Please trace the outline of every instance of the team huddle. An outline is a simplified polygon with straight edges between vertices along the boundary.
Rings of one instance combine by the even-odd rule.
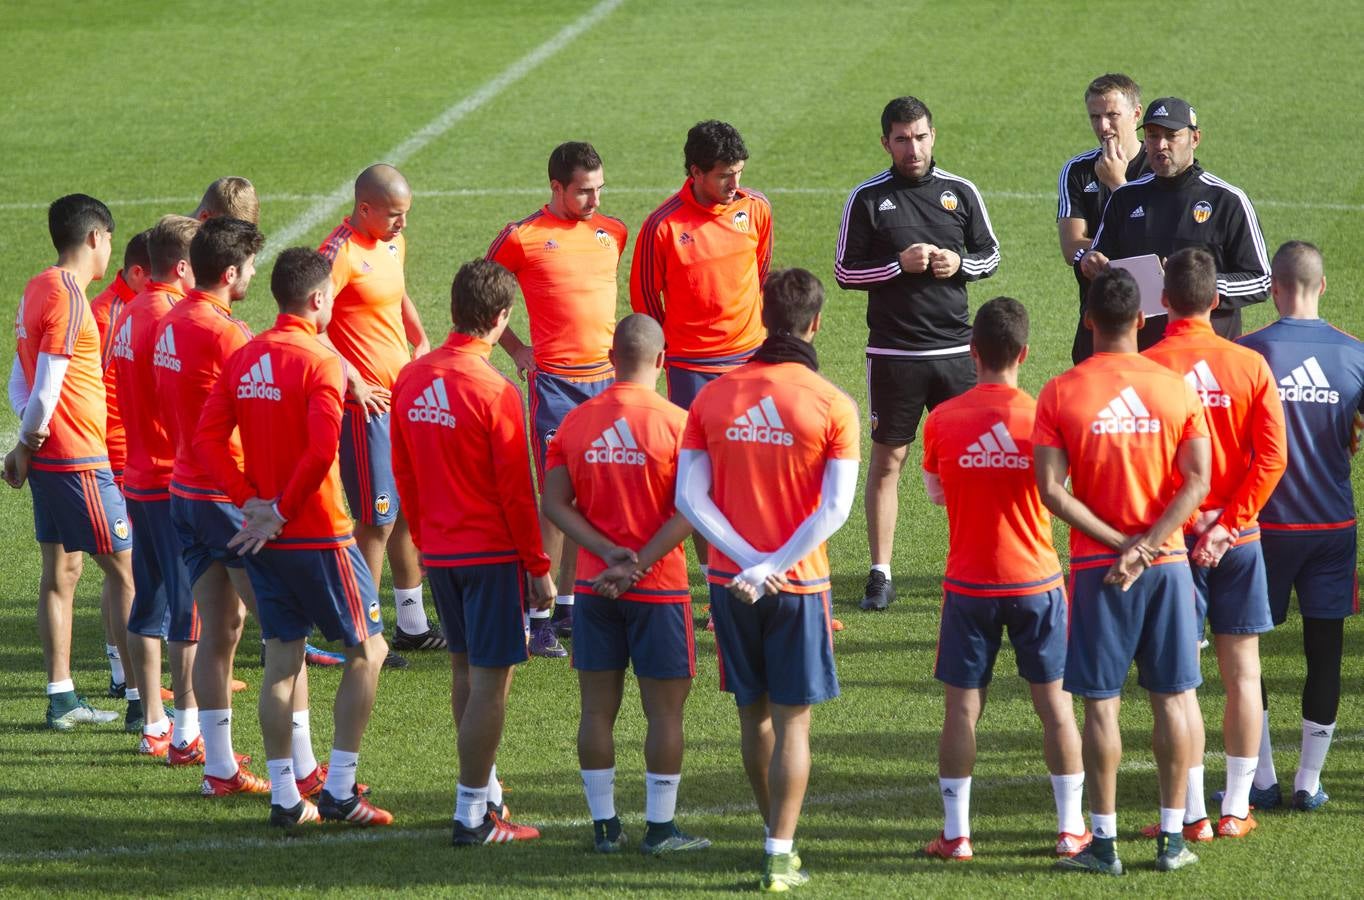
[[[449,651],[459,762],[452,839],[456,847],[537,839],[537,829],[511,820],[495,765],[515,666],[532,657],[571,657],[580,685],[579,766],[597,853],[629,846],[616,810],[614,726],[633,667],[647,723],[643,853],[665,857],[711,846],[676,824],[687,697],[697,669],[685,544],[690,537],[708,591],[721,688],[736,697],[743,766],[764,824],[763,891],[784,892],[809,882],[794,839],[809,777],[811,708],[838,695],[827,539],[845,524],[856,499],[861,427],[855,402],[818,372],[824,286],[806,269],[771,269],[774,222],[766,197],[739,184],[749,152],[734,127],[711,119],[687,132],[684,185],[646,218],[634,241],[629,315],[617,323],[617,274],[629,228],[600,211],[604,164],[589,143],[563,143],[549,155],[549,203],[506,228],[452,279],[448,337],[433,345],[405,285],[403,233],[413,192],[399,170],[379,163],[358,175],[351,212],[319,247],[282,250],[268,275],[279,318],[258,336],[236,317],[265,242],[252,183],[234,176],[213,182],[193,216],[168,215],[127,243],[120,271],[93,302],[85,290],[109,269],[115,220],[103,202],[77,193],[48,208],[57,262],[29,282],[18,312],[9,398],[22,426],[3,477],[31,489],[42,568],[38,607],[51,729],[117,721],[77,692],[70,673],[72,605],[85,553],[100,566],[111,697],[122,697],[138,753],[197,771],[203,796],[269,795],[269,825],[288,831],[326,820],[379,827],[396,821],[356,775],[381,669],[407,666],[400,652]],[[998,270],[1000,246],[976,185],[937,167],[932,113],[913,96],[890,101],[880,123],[891,165],[849,195],[834,252],[839,286],[867,292],[870,459],[865,498],[871,564],[860,608],[881,611],[896,599],[891,570],[900,472],[922,420],[923,482],[930,501],[946,507],[949,535],[935,676],[947,692],[938,763],[944,828],[921,852],[945,860],[971,859],[970,795],[979,721],[1005,632],[1041,723],[1056,807],[1057,867],[1116,876],[1120,695],[1133,662],[1152,706],[1160,814],[1148,829],[1161,872],[1198,862],[1188,843],[1245,837],[1258,826],[1253,809],[1322,807],[1321,772],[1336,724],[1345,618],[1356,612],[1356,525],[1349,470],[1364,402],[1364,345],[1319,318],[1323,257],[1310,243],[1289,241],[1269,259],[1250,199],[1197,165],[1197,113],[1175,96],[1143,106],[1131,78],[1105,74],[1084,95],[1099,147],[1068,162],[1059,182],[1058,236],[1082,297],[1072,369],[1050,380],[1036,401],[1017,386],[1029,348],[1028,312],[1018,300],[996,296],[968,318],[967,285]],[[1290,799],[1283,796],[1273,764],[1258,637],[1284,621],[1295,592],[1304,630],[1303,748]],[[263,637],[259,712],[267,773],[254,774],[232,742],[233,661],[249,612]],[[1208,630],[1225,689],[1226,785],[1211,816],[1204,795],[1200,654]],[[310,734],[308,664],[340,665],[330,755],[319,761]],[[1241,338],[1239,306],[1273,295],[1279,321]],[[1127,262],[1153,254],[1163,275],[1157,316]],[[388,559],[397,627],[387,642],[378,588]],[[489,362],[499,345],[528,384],[529,400]],[[1068,582],[1051,537],[1051,515],[1070,525]],[[527,306],[529,344],[508,327],[518,292]],[[312,647],[314,628],[341,652]],[[161,689],[164,641],[172,688]]]

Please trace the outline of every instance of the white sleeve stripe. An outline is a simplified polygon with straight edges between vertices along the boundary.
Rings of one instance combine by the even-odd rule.
[[[1092,158],[1101,151],[1101,147],[1073,157],[1064,164],[1058,179],[1058,220],[1062,218],[1074,218],[1071,212],[1071,207],[1067,183],[1070,172],[1073,166],[1078,163]]]
[[[1248,223],[1256,253],[1257,259],[1263,272],[1267,275],[1270,271],[1270,266],[1261,228],[1254,208],[1246,193],[1240,189],[1205,171],[1200,176],[1200,180],[1207,184],[1224,189],[1238,198],[1240,202]]]
[[[889,169],[860,184],[851,192],[845,204],[836,246],[835,268],[837,277],[842,277],[841,273],[844,271],[843,261],[846,245],[849,217],[855,201],[860,193],[865,189],[890,179],[892,174]]]
[[[982,197],[975,185],[967,179],[945,172],[939,168],[935,170],[938,175],[950,180],[956,181],[966,186],[975,197],[976,208],[979,210],[995,248],[995,252],[998,253],[999,241],[993,229],[989,214]]]

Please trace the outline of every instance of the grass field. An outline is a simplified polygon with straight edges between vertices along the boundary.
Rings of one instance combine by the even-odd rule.
[[[1364,172],[1356,163],[1364,6],[1331,0],[1299,18],[1275,3],[1223,0],[1165,8],[1110,4],[787,2],[657,4],[646,0],[475,3],[38,3],[14,1],[0,9],[0,52],[7,61],[0,106],[0,319],[10,321],[25,281],[53,259],[44,221],[48,201],[76,189],[106,199],[118,220],[115,247],[165,213],[191,211],[205,185],[222,174],[245,174],[259,186],[266,234],[314,246],[346,211],[336,195],[369,162],[398,162],[417,192],[408,230],[408,286],[433,337],[445,333],[449,282],[458,263],[482,254],[501,226],[544,203],[547,151],[564,139],[591,139],[606,160],[607,210],[632,228],[682,181],[682,137],[697,119],[722,117],[740,128],[752,152],[744,180],[774,202],[777,265],[810,267],[831,290],[819,346],[825,372],[863,402],[864,297],[833,286],[832,251],[846,191],[884,166],[877,117],[887,98],[914,92],[935,110],[938,162],[980,186],[1003,247],[999,275],[972,288],[973,304],[1003,292],[1021,299],[1033,313],[1033,350],[1022,379],[1032,392],[1068,364],[1076,291],[1055,245],[1055,181],[1064,160],[1093,144],[1080,101],[1085,83],[1102,71],[1129,71],[1151,97],[1178,93],[1199,108],[1205,167],[1245,189],[1257,205],[1268,246],[1303,237],[1324,248],[1331,287],[1323,309],[1342,328],[1364,333],[1359,236],[1364,219]],[[517,676],[499,765],[517,818],[544,828],[540,843],[456,855],[448,846],[455,768],[446,660],[439,654],[416,655],[410,671],[384,673],[361,772],[399,824],[380,833],[328,829],[287,843],[267,833],[262,800],[203,801],[193,774],[145,763],[122,732],[43,730],[43,676],[34,618],[38,564],[27,491],[0,495],[0,530],[10,547],[0,573],[0,893],[281,894],[286,892],[559,895],[726,893],[755,887],[763,834],[741,770],[733,702],[718,692],[711,637],[700,633],[678,820],[716,843],[705,855],[667,863],[590,854],[575,752],[577,685],[565,662],[533,660]],[[836,641],[844,696],[815,712],[813,778],[799,836],[815,896],[1044,895],[1078,893],[1326,895],[1358,893],[1358,824],[1364,809],[1364,675],[1358,623],[1350,622],[1339,729],[1324,778],[1332,803],[1317,815],[1268,813],[1250,841],[1210,846],[1194,871],[1158,878],[1135,831],[1156,813],[1148,712],[1134,681],[1122,719],[1126,749],[1119,803],[1129,877],[1119,882],[1064,878],[1049,871],[1054,818],[1037,725],[1007,649],[981,730],[974,817],[976,861],[948,867],[912,856],[941,827],[935,777],[942,688],[931,678],[946,527],[910,469],[904,486],[894,572],[901,602],[877,617],[855,610],[868,560],[860,508],[833,542],[836,613],[849,625]],[[1291,781],[1299,732],[1300,628],[1292,621],[1262,642],[1281,777]],[[77,686],[96,697],[107,679],[97,615],[98,581],[92,564],[79,588],[75,654]],[[642,832],[642,714],[627,701],[618,730],[618,804],[631,834]],[[1208,791],[1220,787],[1220,686],[1211,660],[1202,697],[1209,724]],[[237,747],[263,761],[251,692],[238,701]],[[315,673],[315,744],[329,746],[326,704],[336,677]],[[274,318],[264,276],[239,310],[259,330]],[[260,666],[250,638],[239,656],[238,676],[258,686]],[[1248,329],[1271,319],[1265,305],[1247,312]],[[16,422],[3,411],[0,436],[11,442]]]

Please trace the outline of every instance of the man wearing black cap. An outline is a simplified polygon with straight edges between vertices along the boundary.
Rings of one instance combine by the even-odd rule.
[[[1157,99],[1148,106],[1143,119],[1144,145],[1151,173],[1117,189],[1109,200],[1091,248],[1075,255],[1078,272],[1086,282],[1107,268],[1110,261],[1148,254],[1158,255],[1162,261],[1177,249],[1201,245],[1211,252],[1217,264],[1218,303],[1212,314],[1212,326],[1219,335],[1233,339],[1241,333],[1240,307],[1267,299],[1270,284],[1269,265],[1263,237],[1253,205],[1243,191],[1205,171],[1193,156],[1201,140],[1195,111],[1186,101],[1172,96]],[[1166,324],[1163,316],[1147,322],[1138,337],[1142,351],[1160,340]]]

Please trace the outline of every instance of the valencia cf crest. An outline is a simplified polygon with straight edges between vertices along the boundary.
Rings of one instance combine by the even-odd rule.
[[[870,429],[873,434],[877,431],[879,423],[879,417],[876,411],[872,410],[869,414]]]
[[[127,540],[130,535],[130,531],[129,526],[126,520],[122,518],[118,518],[114,520],[112,528],[113,534],[120,540]]]
[[[1203,224],[1210,218],[1213,208],[1211,204],[1206,201],[1199,201],[1193,208],[1192,215],[1195,222],[1199,224]]]
[[[944,191],[939,198],[940,205],[947,211],[956,211],[959,202],[957,197],[952,191]]]
[[[595,230],[595,238],[600,245],[608,249],[613,249],[615,245],[614,239],[610,235],[605,229],[599,228]]]
[[[376,513],[380,515],[386,515],[390,511],[391,505],[389,494],[385,492],[377,495],[374,502],[374,508]]]
[[[381,620],[381,615],[380,606],[377,600],[369,602],[367,613],[369,620],[373,623],[379,623]]]
[[[734,213],[732,220],[735,228],[742,233],[748,233],[750,229],[750,221],[748,213],[742,210]]]

